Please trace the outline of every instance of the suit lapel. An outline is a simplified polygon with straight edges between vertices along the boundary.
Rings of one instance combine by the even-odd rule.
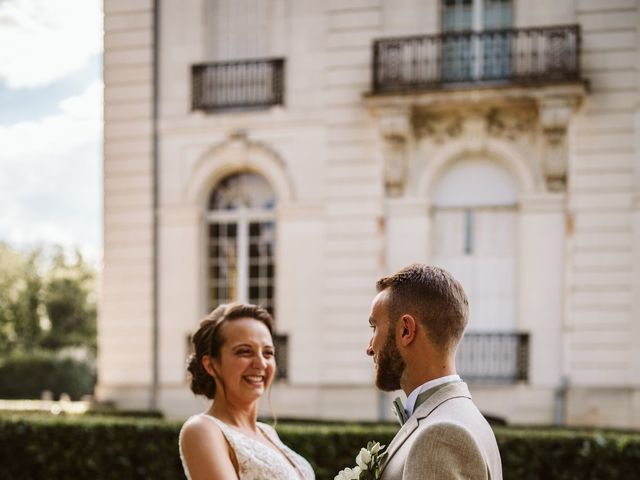
[[[421,404],[417,406],[413,414],[402,427],[387,447],[387,457],[384,464],[381,469],[381,473],[384,471],[390,460],[409,437],[417,428],[420,420],[426,417],[436,409],[440,405],[451,398],[466,397],[471,398],[467,385],[463,382],[457,381],[440,387],[436,387],[435,393],[428,395],[425,401]]]
[[[384,471],[390,460],[397,451],[413,432],[417,429],[418,425],[418,421],[416,417],[412,416],[401,428],[392,440],[386,449],[387,455],[385,462],[381,469],[381,472]]]
[[[434,393],[423,403],[417,407],[413,415],[418,419],[422,419],[426,417],[431,413],[439,406],[446,401],[455,398],[463,397],[472,398],[465,382],[460,381],[456,381],[437,388],[439,389]]]

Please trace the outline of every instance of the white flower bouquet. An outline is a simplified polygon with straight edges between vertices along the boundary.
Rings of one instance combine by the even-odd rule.
[[[362,448],[356,458],[356,466],[352,468],[346,468],[340,471],[334,478],[334,480],[377,480],[380,478],[381,468],[388,454],[384,450],[386,446],[379,443],[369,441],[366,448]]]

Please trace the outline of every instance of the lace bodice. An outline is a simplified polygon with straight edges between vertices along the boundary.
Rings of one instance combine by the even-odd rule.
[[[306,460],[282,443],[274,429],[266,424],[258,422],[258,427],[277,447],[281,453],[250,437],[236,430],[220,420],[207,414],[199,414],[217,424],[234,451],[238,462],[240,480],[314,480],[315,476],[311,466]],[[183,455],[181,444],[180,453],[186,477],[191,480]]]

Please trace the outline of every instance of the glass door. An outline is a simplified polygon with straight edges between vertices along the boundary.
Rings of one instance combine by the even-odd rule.
[[[482,0],[482,22],[484,33],[480,38],[480,50],[478,70],[481,78],[485,80],[510,78],[511,73],[511,56],[512,42],[510,29],[512,25],[512,5],[511,0]]]
[[[465,82],[494,79],[508,78],[511,71],[511,41],[509,29],[512,25],[512,0],[442,0],[442,30],[443,34],[442,53],[442,81],[447,82]]]
[[[444,35],[442,46],[442,81],[449,82],[471,81],[473,74],[473,53],[471,32],[473,28],[473,0],[443,0],[442,7],[442,31]]]

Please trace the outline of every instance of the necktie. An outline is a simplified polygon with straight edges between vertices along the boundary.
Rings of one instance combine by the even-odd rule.
[[[400,398],[396,397],[392,403],[392,410],[397,419],[401,426],[406,422],[407,418],[406,411],[405,413],[404,407]]]

